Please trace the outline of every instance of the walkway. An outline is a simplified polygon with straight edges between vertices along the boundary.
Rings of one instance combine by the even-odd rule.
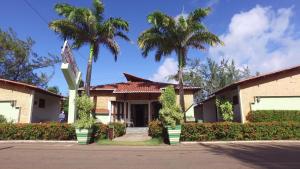
[[[152,138],[148,136],[148,128],[146,127],[128,127],[126,130],[126,134],[124,136],[115,138],[114,140],[117,141],[144,141],[149,140]]]

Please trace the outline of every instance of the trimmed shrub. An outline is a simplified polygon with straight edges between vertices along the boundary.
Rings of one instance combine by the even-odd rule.
[[[126,127],[124,123],[118,122],[113,122],[109,124],[114,126],[114,136],[117,137],[123,136],[126,132]]]
[[[294,122],[274,122],[252,123],[248,123],[244,124],[238,123],[231,123],[226,122],[222,123],[201,123],[203,124],[195,123],[189,123],[183,124],[182,128],[181,141],[203,141],[224,140],[275,140],[296,139],[300,139],[300,123]]]
[[[300,123],[296,122],[272,122],[250,123],[243,124],[239,123],[223,122],[221,123],[186,123],[182,125],[182,129],[181,138],[182,141],[204,141],[227,140],[277,140],[296,139],[300,139]],[[149,123],[149,136],[154,137],[160,137],[164,138],[165,135],[163,127],[159,121],[153,121]]]
[[[95,123],[93,126],[93,139],[96,140],[103,139],[107,138],[107,134],[108,126],[104,124],[100,123]]]
[[[74,127],[68,124],[55,123],[33,124],[24,124],[2,123],[4,124],[0,124],[0,140],[75,140],[76,138],[75,131]]]
[[[149,124],[149,126],[148,135],[154,138],[159,138],[163,136],[163,128],[164,130],[162,123],[158,120],[153,120],[155,121],[151,121]]]
[[[257,110],[259,111],[255,111],[248,113],[247,117],[246,117],[248,121],[253,122],[271,122],[276,121],[280,122],[285,121],[293,121],[300,122],[300,111],[284,110]]]

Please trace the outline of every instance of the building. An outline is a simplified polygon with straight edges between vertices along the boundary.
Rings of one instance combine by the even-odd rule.
[[[107,123],[117,121],[126,122],[128,125],[136,127],[143,127],[147,126],[149,121],[158,118],[159,109],[161,108],[161,104],[159,102],[159,97],[162,91],[165,87],[169,85],[173,85],[177,94],[177,103],[179,104],[178,86],[174,84],[156,82],[138,77],[125,73],[124,74],[128,82],[110,84],[102,85],[95,86],[90,88],[90,94],[95,104],[95,110],[96,116],[100,122]],[[201,89],[197,87],[184,86],[184,94],[186,111],[188,112],[189,119],[193,119],[193,111],[189,110],[194,108],[194,93]],[[84,89],[80,89],[81,91]]]
[[[60,111],[61,102],[62,96],[48,91],[35,86],[24,83],[4,79],[0,79],[0,114],[4,116],[8,121],[12,121],[18,123],[32,123],[54,121],[58,121],[58,115]]]
[[[221,118],[217,110],[215,102],[216,102],[216,99],[227,99],[233,103],[234,115],[234,121],[241,122],[247,122],[246,118],[248,113],[252,111],[259,110],[300,110],[300,66],[297,66],[270,73],[257,76],[240,81],[236,82],[221,89],[212,94],[208,99],[204,101],[200,104],[201,116],[204,122],[212,122],[221,121]]]

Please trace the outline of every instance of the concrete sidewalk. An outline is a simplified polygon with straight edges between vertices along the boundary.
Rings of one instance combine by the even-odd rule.
[[[293,169],[299,168],[300,164],[299,156],[300,152],[300,143],[266,143],[248,144],[244,143],[236,144],[196,145],[162,146],[101,146],[94,144],[86,146],[82,146],[72,143],[42,143],[34,144],[30,143],[0,144],[0,158],[1,168],[10,169],[41,169],[39,168],[48,169],[56,168],[73,169],[100,168],[108,169],[113,168],[119,169],[121,168],[132,169],[165,169],[220,168],[224,169],[229,168],[285,168]]]

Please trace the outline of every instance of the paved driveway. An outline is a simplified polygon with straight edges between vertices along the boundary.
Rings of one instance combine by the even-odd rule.
[[[219,169],[230,168],[267,168],[272,169],[281,168],[290,169],[295,168],[300,168],[300,143],[284,143],[272,144],[268,143],[260,144],[226,144],[192,145],[168,146],[149,147],[105,146],[92,145],[86,146],[80,146],[75,144],[61,143],[38,143],[34,144],[30,143],[16,144],[0,143],[0,168],[7,169],[50,169],[54,168],[59,169],[94,169],[98,168],[107,169],[113,168],[118,169],[185,169],[194,168],[198,169],[203,168],[207,169],[215,168]]]

